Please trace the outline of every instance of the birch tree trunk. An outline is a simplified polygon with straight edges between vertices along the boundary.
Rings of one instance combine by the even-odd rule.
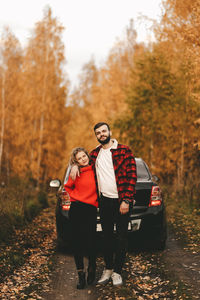
[[[47,79],[48,71],[47,66],[49,58],[49,46],[48,35],[47,37],[46,55],[45,58],[44,75],[42,93],[42,107],[40,120],[40,124],[39,141],[38,157],[37,166],[37,185],[39,186],[40,177],[40,173],[42,156],[42,147],[44,135],[44,131],[45,113],[45,105],[47,105],[45,99],[46,99]]]
[[[183,185],[184,169],[184,159],[185,143],[185,130],[183,130],[181,141],[181,151],[180,166],[180,187],[184,186]]]
[[[153,156],[154,146],[153,141],[153,137],[151,137],[150,146],[150,166],[152,171],[154,167]]]
[[[1,95],[2,101],[1,106],[2,114],[1,123],[1,127],[0,144],[0,174],[1,176],[2,166],[2,159],[3,155],[4,141],[5,125],[5,74],[3,71],[2,80],[2,91]]]
[[[33,122],[33,127],[32,136],[31,145],[30,160],[30,164],[31,166],[34,159],[34,139],[37,129],[37,122],[36,117]]]
[[[7,178],[8,184],[10,181],[10,162],[9,157],[10,159],[9,155],[9,151],[10,150],[6,149],[6,166]]]

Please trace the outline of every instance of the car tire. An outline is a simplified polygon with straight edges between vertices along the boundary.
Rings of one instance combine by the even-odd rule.
[[[162,232],[156,240],[155,238],[154,247],[155,245],[154,249],[163,251],[164,250],[166,246],[167,234],[167,227],[165,227],[165,228]]]
[[[156,240],[154,245],[154,249],[157,250],[163,251],[165,249],[166,245],[166,240]]]
[[[69,242],[62,240],[64,239],[58,238],[57,239],[56,244],[56,248],[58,252],[71,253],[71,250],[72,252],[70,245],[69,247]]]
[[[58,236],[57,235],[56,246],[56,247],[58,251],[63,250],[64,246],[63,240]]]
[[[137,235],[130,235],[128,239],[128,249],[131,251],[139,251],[137,250],[145,249],[146,247],[146,240],[143,236],[141,237]]]

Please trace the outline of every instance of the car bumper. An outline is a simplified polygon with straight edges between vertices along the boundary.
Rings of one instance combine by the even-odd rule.
[[[151,207],[140,213],[136,213],[134,212],[130,214],[130,219],[128,227],[128,232],[129,234],[134,233],[141,233],[139,234],[146,233],[158,233],[163,230],[166,226],[166,222],[165,211],[163,207]],[[97,232],[100,233],[102,232],[100,221],[100,217],[98,215],[97,222]],[[114,230],[116,229],[114,226]]]
[[[145,211],[138,213],[137,210],[130,214],[130,221],[128,227],[128,234],[131,235],[141,236],[145,234],[147,236],[151,237],[155,237],[166,233],[166,219],[164,207],[160,206],[161,207],[148,207]],[[68,211],[61,211],[56,216],[56,221],[57,233],[59,237],[65,241],[68,241],[70,237],[69,218]],[[100,217],[98,214],[97,219],[97,232],[98,236],[102,236],[102,230],[100,221]]]
[[[139,213],[134,213],[130,215],[130,221],[132,222],[136,220],[141,220],[139,228],[137,228],[137,230],[134,230],[134,228],[131,229],[130,232],[136,231],[139,230],[141,232],[149,232],[163,230],[163,229],[166,225],[166,219],[164,207],[160,206],[161,207],[149,207],[145,212]]]

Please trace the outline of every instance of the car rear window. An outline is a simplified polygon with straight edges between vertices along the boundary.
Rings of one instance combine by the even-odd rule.
[[[145,181],[150,180],[150,175],[143,160],[139,159],[136,159],[136,163],[137,177],[137,181]],[[64,185],[67,181],[71,170],[71,166],[68,166],[68,168],[66,170],[64,178]]]
[[[71,169],[71,167],[69,164],[68,166],[65,173],[64,178],[64,185],[68,180]]]
[[[140,181],[145,181],[150,180],[150,175],[143,161],[141,160],[136,160],[136,164],[137,176],[137,180]]]

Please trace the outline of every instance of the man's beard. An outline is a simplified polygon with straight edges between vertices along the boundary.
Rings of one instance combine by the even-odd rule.
[[[107,138],[105,140],[97,139],[102,145],[108,144],[111,138],[110,133]]]

